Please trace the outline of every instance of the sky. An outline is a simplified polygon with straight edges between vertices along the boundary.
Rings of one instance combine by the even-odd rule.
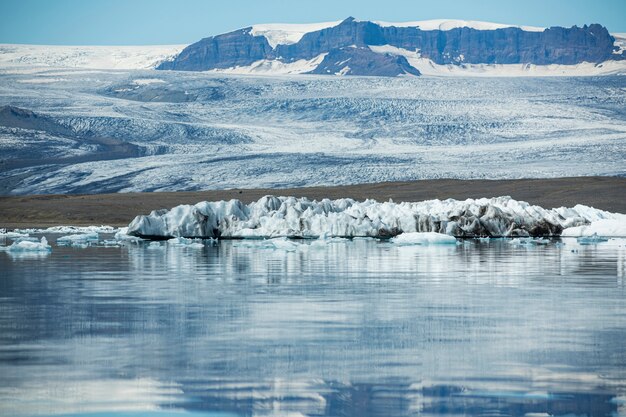
[[[65,45],[140,45],[189,44],[202,38],[249,26],[255,23],[303,23],[341,20],[349,16],[362,20],[407,21],[444,18],[488,21],[500,23],[546,27],[551,26],[567,26],[601,23],[612,32],[626,32],[626,0],[427,0],[308,0],[304,1],[270,0],[232,0],[228,1],[196,0],[0,0],[0,43],[50,44]]]

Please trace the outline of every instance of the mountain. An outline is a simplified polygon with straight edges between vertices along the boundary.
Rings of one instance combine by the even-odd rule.
[[[351,17],[342,21],[303,25],[281,24],[258,25],[203,39],[183,49],[176,57],[157,66],[161,70],[244,72],[248,69],[260,69],[266,72],[385,76],[419,75],[422,66],[448,66],[466,68],[475,65],[563,65],[570,66],[585,63],[600,65],[605,62],[626,60],[623,44],[610,34],[606,28],[598,24],[567,28],[560,27],[542,28],[456,20],[436,20],[400,23],[360,21]]]

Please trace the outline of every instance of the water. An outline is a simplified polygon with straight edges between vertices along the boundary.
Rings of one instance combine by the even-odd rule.
[[[212,416],[400,416],[423,415],[626,415],[626,240],[613,240],[595,245],[578,245],[575,240],[553,241],[546,245],[512,245],[505,240],[467,241],[456,246],[398,246],[374,240],[357,240],[310,247],[306,241],[295,253],[247,246],[241,242],[225,241],[200,248],[136,245],[121,247],[53,247],[52,254],[15,256],[0,252],[0,415],[13,416],[105,413],[113,415],[164,415],[179,411]]]

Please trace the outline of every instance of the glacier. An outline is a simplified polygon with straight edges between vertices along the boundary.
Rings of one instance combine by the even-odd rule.
[[[171,209],[156,210],[147,215],[139,215],[129,225],[124,234],[131,236],[150,239],[191,238],[233,238],[238,239],[285,238],[323,239],[339,237],[350,238],[358,237],[395,238],[397,243],[427,243],[431,241],[453,241],[448,237],[524,237],[557,236],[579,227],[609,221],[622,225],[626,224],[626,215],[611,213],[581,205],[570,208],[565,207],[546,209],[507,197],[472,199],[461,201],[451,199],[396,203],[371,200],[360,202],[347,198],[332,200],[326,199],[318,201],[305,198],[266,196],[247,205],[238,200],[210,202],[205,201],[192,205],[180,205]],[[620,227],[615,229],[607,228],[602,229],[606,236],[620,236],[624,229]],[[423,235],[424,231],[441,235]]]
[[[0,195],[161,191],[182,191],[237,188],[287,188],[444,178],[483,179],[550,178],[568,176],[625,175],[626,135],[626,77],[542,78],[487,78],[431,77],[405,78],[293,76],[267,77],[142,70],[97,72],[75,69],[38,68],[0,69],[0,103],[12,103],[0,108]]]

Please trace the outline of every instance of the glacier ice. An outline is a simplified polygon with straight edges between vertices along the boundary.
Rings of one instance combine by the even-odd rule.
[[[609,239],[605,237],[598,236],[597,233],[592,234],[594,235],[588,236],[582,236],[577,238],[577,242],[582,245],[590,245],[605,242],[607,242]]]
[[[15,239],[27,237],[30,235],[28,233],[24,233],[13,231],[7,231],[1,228],[0,233],[0,238],[6,238]]]
[[[557,236],[565,229],[610,220],[622,225],[626,222],[626,216],[579,205],[569,208],[546,209],[507,197],[455,200],[432,200],[410,203],[378,202],[372,199],[361,202],[346,198],[334,200],[325,199],[318,201],[303,198],[266,196],[247,205],[238,200],[210,202],[205,201],[192,205],[181,205],[168,210],[164,209],[154,211],[148,215],[139,215],[128,226],[127,235],[155,239],[179,237],[194,238],[267,238],[283,237],[312,239],[322,237],[366,237],[389,238],[405,233],[422,232],[431,232],[458,237],[504,237]]]
[[[586,236],[589,237],[594,235],[606,237],[626,237],[626,215],[619,215],[614,218],[604,218],[596,219],[589,224],[581,225],[567,228],[563,231],[562,236],[567,237],[582,237]]]
[[[432,232],[405,232],[391,239],[391,242],[400,245],[416,245],[439,244],[456,244],[457,242],[456,238],[452,236],[440,233]]]
[[[0,247],[0,250],[4,251],[13,252],[51,252],[51,247],[48,243],[46,238],[42,236],[41,241],[35,242],[28,240],[23,240],[18,242],[14,242],[11,246],[5,247]]]
[[[89,233],[76,234],[68,235],[57,238],[56,244],[60,245],[83,246],[92,243],[97,242],[99,238],[98,232],[87,232]]]
[[[127,233],[128,229],[127,227],[122,227],[115,233],[114,238],[117,241],[122,241],[130,243],[137,243],[141,241],[142,241],[142,239],[135,236],[128,235]]]
[[[59,226],[54,226],[46,228],[38,228],[16,229],[14,232],[30,234],[38,233],[61,234],[75,234],[98,233],[114,233],[120,230],[114,227],[105,225],[97,226],[79,226],[61,225]]]
[[[176,237],[167,241],[167,244],[179,247],[184,247],[188,248],[201,249],[205,246],[200,240],[181,237]]]

